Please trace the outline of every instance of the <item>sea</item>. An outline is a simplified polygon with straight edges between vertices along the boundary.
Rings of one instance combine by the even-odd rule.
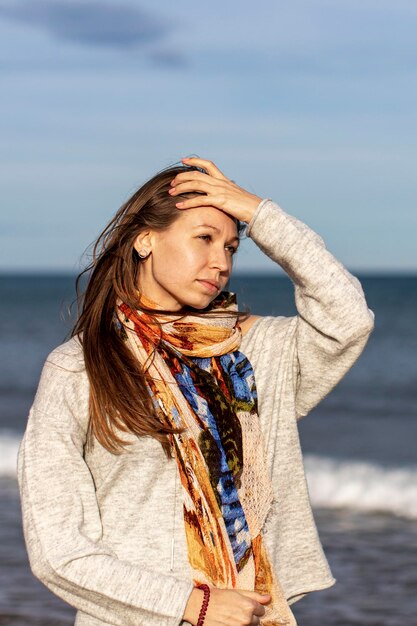
[[[292,607],[300,626],[417,626],[417,275],[359,276],[369,305],[375,314],[375,329],[361,357],[333,392],[313,411],[299,422],[299,427],[310,496],[321,541],[337,583],[329,589],[309,594]],[[47,590],[30,572],[22,534],[19,497],[16,479],[16,456],[43,363],[48,353],[68,337],[74,320],[74,277],[70,275],[1,275],[0,283],[0,626],[66,626],[74,623],[74,610]],[[263,315],[296,315],[293,286],[288,277],[269,275],[235,275],[229,288],[237,293],[240,308],[249,307],[252,313]]]

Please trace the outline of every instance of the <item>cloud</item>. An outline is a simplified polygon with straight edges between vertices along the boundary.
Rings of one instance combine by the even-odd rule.
[[[155,50],[150,54],[150,58],[152,62],[160,67],[169,69],[174,68],[184,68],[189,66],[189,62],[185,55],[178,51],[173,49],[164,48],[160,48]]]
[[[2,17],[45,30],[56,38],[94,47],[103,47],[121,49],[127,49],[143,45],[157,43],[166,37],[172,29],[172,25],[165,20],[155,16],[140,8],[123,2],[115,4],[107,1],[89,0],[21,0],[17,2],[0,4],[0,18]]]

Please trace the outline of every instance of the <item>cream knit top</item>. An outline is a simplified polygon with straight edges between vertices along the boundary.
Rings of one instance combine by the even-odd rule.
[[[79,341],[74,338],[54,350],[46,360],[18,456],[18,477],[22,503],[24,533],[32,571],[50,590],[78,609],[76,626],[173,626],[181,623],[184,608],[193,587],[187,557],[182,508],[182,495],[175,462],[167,460],[159,443],[151,438],[130,438],[132,445],[120,455],[113,455],[96,443],[91,452],[84,449],[88,418],[89,386]],[[373,326],[373,314],[367,307],[360,283],[327,251],[321,239],[303,223],[290,216],[271,200],[262,200],[246,231],[261,249],[287,272],[295,285],[296,317],[260,317],[244,336],[240,348],[253,364],[257,387],[259,412],[275,498],[264,528],[265,541],[289,603],[294,602],[307,593],[335,584],[321,546],[311,510],[296,423],[323,399],[351,367],[361,353]]]

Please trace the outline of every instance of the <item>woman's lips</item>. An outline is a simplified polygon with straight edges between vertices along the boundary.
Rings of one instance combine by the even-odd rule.
[[[210,290],[210,292],[214,292],[219,291],[220,287],[218,283],[217,283],[202,279],[198,279],[198,282],[204,286],[208,290]]]

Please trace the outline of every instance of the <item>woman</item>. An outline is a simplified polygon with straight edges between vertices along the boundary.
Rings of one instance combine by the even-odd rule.
[[[317,235],[270,200],[264,200],[232,183],[211,161],[190,157],[179,167],[166,169],[147,182],[121,209],[98,241],[83,305],[72,339],[52,352],[47,359],[19,453],[18,470],[25,534],[32,570],[52,591],[78,609],[76,625],[152,625],[189,623],[209,626],[253,624],[296,624],[289,605],[310,592],[331,586],[334,581],[321,547],[309,503],[296,422],[305,415],[336,385],[362,352],[374,323],[359,282],[334,259]],[[256,244],[286,271],[295,284],[297,317],[261,317],[240,315],[233,295],[223,291],[231,275],[233,255],[238,247],[240,221]]]

